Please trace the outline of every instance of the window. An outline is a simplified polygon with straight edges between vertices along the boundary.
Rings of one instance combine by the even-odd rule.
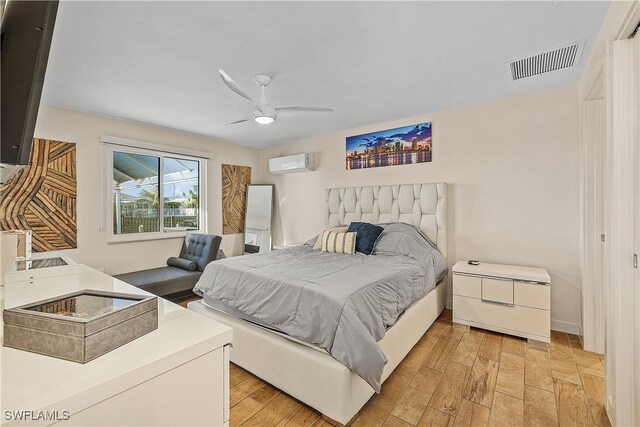
[[[183,232],[194,230],[203,230],[204,216],[200,207],[204,206],[203,193],[205,159],[147,149],[119,146],[108,146],[107,150],[108,208],[108,231],[110,241],[125,241],[154,239],[175,236],[175,232]]]

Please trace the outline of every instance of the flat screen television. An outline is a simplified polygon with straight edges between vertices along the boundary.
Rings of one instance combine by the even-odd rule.
[[[1,102],[0,109],[0,162],[3,167],[3,178],[11,170],[15,170],[15,165],[25,165],[29,163],[33,137],[40,101],[58,6],[58,0],[45,1],[7,0],[0,25],[1,60],[0,65],[1,80],[0,93]]]

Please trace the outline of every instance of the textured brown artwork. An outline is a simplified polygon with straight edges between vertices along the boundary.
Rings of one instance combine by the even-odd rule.
[[[0,186],[0,230],[17,229],[32,230],[32,250],[38,252],[77,248],[76,202],[77,198],[76,173],[76,144],[42,139],[34,139],[31,156],[31,164],[25,167],[4,185]]]
[[[247,185],[251,184],[251,167],[223,164],[222,167],[222,206],[223,234],[235,234],[244,232],[244,227]]]

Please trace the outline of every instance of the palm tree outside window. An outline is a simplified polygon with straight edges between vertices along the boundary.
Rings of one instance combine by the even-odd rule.
[[[150,155],[117,151],[113,151],[113,235],[137,233],[165,232],[179,230],[200,230],[199,202],[200,196],[200,160],[163,155]]]

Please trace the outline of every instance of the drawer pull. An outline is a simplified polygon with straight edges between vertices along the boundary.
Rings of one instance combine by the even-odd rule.
[[[489,300],[481,298],[481,301],[485,303],[487,303],[504,306],[508,307],[512,307],[516,306],[513,304],[502,302]]]

